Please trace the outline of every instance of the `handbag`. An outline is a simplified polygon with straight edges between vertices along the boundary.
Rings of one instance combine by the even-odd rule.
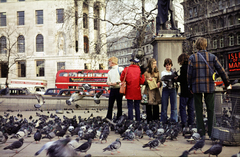
[[[125,95],[126,89],[126,81],[125,81],[127,73],[129,67],[128,67],[124,77],[124,80],[121,82],[120,87],[119,93],[123,94],[124,95]]]
[[[147,80],[148,84],[150,90],[157,88],[158,88],[157,84],[155,80],[156,79],[151,80],[153,81]]]
[[[217,77],[218,79],[219,75],[218,72],[212,69],[205,59],[201,54],[201,53],[198,52],[198,53],[202,58],[204,61],[208,66],[212,73],[213,73],[212,76],[213,81],[215,81]]]

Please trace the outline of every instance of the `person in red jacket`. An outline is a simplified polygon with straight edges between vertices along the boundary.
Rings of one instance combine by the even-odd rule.
[[[123,81],[125,76],[125,72],[126,74],[127,72],[125,82],[126,80],[126,89],[125,98],[127,99],[128,111],[128,118],[129,120],[133,120],[133,105],[134,103],[135,113],[135,119],[136,121],[140,121],[140,110],[139,105],[142,98],[141,93],[141,89],[140,85],[145,83],[145,78],[143,74],[141,76],[141,73],[139,65],[140,60],[136,58],[135,59],[131,59],[131,64],[128,68],[126,66],[121,75],[120,80]]]

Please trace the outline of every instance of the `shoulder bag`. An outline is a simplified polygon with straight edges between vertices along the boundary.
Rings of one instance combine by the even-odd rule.
[[[120,87],[120,91],[119,92],[124,95],[125,95],[126,89],[126,81],[125,81],[127,73],[129,67],[128,67],[124,77],[124,80],[121,82]]]
[[[218,72],[213,70],[210,66],[205,59],[201,54],[201,53],[198,52],[198,53],[202,58],[204,61],[208,66],[212,73],[213,73],[212,76],[213,81],[217,80],[215,79],[219,77],[219,76]]]

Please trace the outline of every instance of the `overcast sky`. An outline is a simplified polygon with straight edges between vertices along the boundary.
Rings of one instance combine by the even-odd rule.
[[[132,19],[138,14],[141,13],[142,1],[140,0],[122,0],[123,2],[124,3],[120,3],[119,0],[109,0],[107,4],[106,15],[107,19],[114,22],[114,23],[127,22],[131,23],[131,21],[134,22],[136,21]],[[180,3],[184,0],[173,0],[175,11],[175,16],[176,14],[175,20],[179,21],[178,22],[178,27],[181,28],[181,32],[185,31],[184,30],[184,25],[183,27],[184,22],[183,15],[183,8],[181,4]],[[154,8],[156,7],[158,0],[145,0],[145,10],[148,12]],[[114,35],[119,36],[128,31],[132,29],[130,28],[123,32],[119,31],[115,31]],[[110,32],[112,25],[108,23],[107,24],[107,31]],[[131,13],[128,11],[126,10],[130,7],[127,6],[131,6]],[[154,21],[157,14],[157,10],[154,12],[155,14]],[[134,11],[134,12],[132,11],[133,9]],[[124,20],[123,18],[124,16]]]

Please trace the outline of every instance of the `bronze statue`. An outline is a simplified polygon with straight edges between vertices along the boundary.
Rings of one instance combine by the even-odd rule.
[[[175,12],[172,2],[174,0],[158,0],[158,14],[156,18],[156,28],[157,34],[160,29],[162,30],[166,30],[167,29],[166,24],[166,23],[168,20],[168,14],[169,16],[168,12],[172,13],[171,14],[170,23],[171,21],[171,29],[174,30],[178,30],[175,25]]]

